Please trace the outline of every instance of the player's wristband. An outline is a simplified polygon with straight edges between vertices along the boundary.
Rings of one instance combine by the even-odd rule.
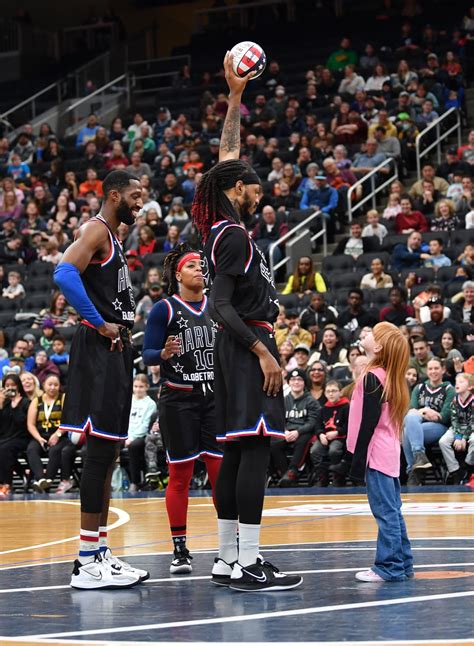
[[[101,327],[105,322],[88,296],[83,284],[78,267],[68,263],[60,263],[55,270],[54,275],[54,280],[61,290],[66,298],[69,304],[73,306],[80,315],[95,327]]]

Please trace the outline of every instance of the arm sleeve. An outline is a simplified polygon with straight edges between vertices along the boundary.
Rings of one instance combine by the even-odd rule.
[[[418,409],[420,407],[418,398],[419,394],[419,385],[417,385],[413,390],[411,395],[410,404],[410,408],[414,408]]]
[[[54,280],[60,288],[67,300],[76,310],[82,317],[96,327],[102,326],[105,322],[99,313],[87,294],[82,281],[79,270],[76,266],[69,263],[60,263],[57,267],[54,273]]]
[[[305,188],[300,202],[300,207],[298,208],[303,209],[308,208],[309,205],[308,190],[306,189]]]
[[[315,283],[316,291],[320,293],[323,293],[327,291],[327,289],[323,276],[318,272],[316,272],[315,279]]]
[[[236,288],[237,278],[245,275],[248,249],[248,238],[246,233],[238,227],[229,227],[220,240],[215,250],[215,265],[216,275],[211,290],[209,303],[212,316],[220,323],[241,343],[248,348],[256,342],[257,338],[250,329],[242,320],[232,304],[232,297]]]
[[[161,353],[166,340],[168,324],[168,309],[164,301],[160,301],[153,306],[148,319],[145,332],[142,356],[145,365],[158,365],[162,363]]]
[[[212,315],[220,323],[240,342],[246,347],[249,348],[257,341],[257,337],[253,333],[250,328],[244,323],[231,303],[231,299],[235,289],[236,277],[229,275],[216,275],[211,291],[209,304]]]
[[[303,435],[313,436],[321,428],[322,424],[321,408],[318,402],[314,398],[312,402],[308,396],[307,409],[308,418],[306,423],[296,428],[300,436]]]
[[[291,275],[288,279],[288,280],[284,288],[281,293],[283,295],[287,295],[292,293],[293,285],[293,275]]]
[[[355,480],[364,481],[366,468],[368,447],[380,418],[382,402],[382,384],[374,374],[369,372],[364,379],[364,391],[361,421],[352,463],[350,474]]]

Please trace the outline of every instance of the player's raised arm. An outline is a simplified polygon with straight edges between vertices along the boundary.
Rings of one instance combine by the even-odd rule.
[[[239,159],[240,153],[240,126],[241,120],[240,111],[240,107],[242,95],[247,83],[255,74],[250,74],[243,78],[237,77],[232,68],[233,55],[229,52],[227,52],[224,59],[224,67],[225,75],[229,88],[229,102],[220,142],[219,158],[219,162],[236,159]]]

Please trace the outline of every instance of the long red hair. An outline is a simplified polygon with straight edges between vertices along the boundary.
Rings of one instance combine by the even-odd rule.
[[[403,427],[403,422],[409,406],[410,397],[405,375],[408,365],[410,356],[408,342],[399,329],[393,324],[386,322],[380,322],[373,329],[373,334],[376,344],[381,346],[381,349],[369,363],[365,371],[369,371],[373,368],[382,367],[386,373],[385,385],[383,391],[384,400],[389,403],[390,416],[400,435]]]

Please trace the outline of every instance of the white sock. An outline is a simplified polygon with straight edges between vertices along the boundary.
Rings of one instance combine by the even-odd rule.
[[[107,543],[107,526],[99,526],[99,540],[98,544],[99,548],[99,552],[102,554],[106,551],[108,546]]]
[[[90,562],[94,561],[96,555],[99,551],[99,547],[98,543],[99,539],[99,531],[94,531],[80,529],[79,554],[78,559],[83,565]]]
[[[245,567],[256,563],[259,551],[260,533],[261,525],[245,524],[239,522],[239,551],[238,560],[239,564]]]
[[[219,557],[229,564],[237,561],[238,554],[237,545],[237,540],[238,520],[218,519]]]

